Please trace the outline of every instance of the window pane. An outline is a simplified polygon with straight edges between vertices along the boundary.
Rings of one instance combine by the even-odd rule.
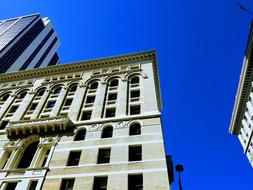
[[[0,126],[0,130],[2,129],[6,129],[4,128],[8,125],[9,121],[5,120],[6,121],[2,121]]]
[[[89,120],[91,117],[92,112],[90,111],[87,111],[83,112],[81,119],[82,120]]]
[[[129,146],[129,161],[141,161],[142,159],[142,147],[140,146]]]
[[[117,100],[117,94],[115,93],[111,93],[113,94],[109,94],[108,97],[108,101]]]
[[[139,82],[139,77],[133,77],[131,80],[131,84],[138,84]]]
[[[30,186],[29,190],[35,190],[37,185],[38,181],[32,181],[30,185]]]
[[[84,140],[86,135],[86,129],[82,129],[78,131],[75,137],[74,141]]]
[[[81,155],[81,151],[71,151],[69,155],[67,166],[74,166],[79,164],[80,157]]]
[[[107,177],[95,177],[94,180],[93,186],[93,190],[106,190],[107,188]]]
[[[118,80],[117,79],[110,82],[110,87],[114,87],[118,86]]]
[[[47,103],[47,107],[45,108],[53,108],[55,104],[55,101],[50,101]]]
[[[86,100],[86,103],[94,103],[95,99],[95,96],[88,96]]]
[[[128,178],[128,190],[143,190],[143,175],[141,174],[137,175],[129,175]]]
[[[71,98],[72,99],[69,98],[65,100],[65,102],[64,106],[70,106],[72,103],[73,99]]]
[[[106,118],[115,117],[115,113],[116,109],[114,108],[109,108],[107,109],[106,110],[106,115],[105,116]]]
[[[133,98],[141,97],[140,96],[140,91],[138,90],[133,90],[135,91],[131,91],[130,97]]]
[[[16,186],[17,186],[17,182],[13,182],[15,183],[7,183],[5,190],[15,190]]]
[[[110,162],[110,157],[111,149],[109,148],[105,149],[99,149],[98,155],[98,159],[97,164],[108,163]]]
[[[102,134],[102,138],[108,138],[112,137],[113,133],[113,128],[111,127],[107,127],[103,129]]]
[[[141,128],[140,124],[136,123],[134,125],[133,123],[130,127],[130,135],[140,135],[141,133]]]
[[[90,89],[97,89],[98,85],[98,84],[99,83],[95,82],[90,85]]]
[[[133,105],[135,106],[130,106],[130,115],[133,115],[140,114],[141,109],[140,111],[140,105]]]
[[[73,188],[75,179],[63,179],[62,181],[60,190],[72,190]]]

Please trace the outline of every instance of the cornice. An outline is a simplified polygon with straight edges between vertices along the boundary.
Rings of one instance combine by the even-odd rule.
[[[11,81],[27,79],[36,78],[54,75],[58,75],[71,72],[77,72],[94,69],[103,68],[103,67],[119,65],[126,64],[143,61],[151,60],[153,64],[153,68],[155,80],[155,84],[157,93],[158,105],[160,110],[161,108],[161,103],[160,88],[158,70],[156,54],[156,50],[150,50],[152,51],[148,51],[142,52],[111,57],[91,60],[58,65],[41,68],[30,70],[21,71],[17,72],[0,74],[0,82],[9,82]]]

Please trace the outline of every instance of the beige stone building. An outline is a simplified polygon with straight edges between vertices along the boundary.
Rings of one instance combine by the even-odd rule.
[[[131,190],[170,190],[169,178],[166,163],[164,143],[161,119],[161,102],[158,71],[155,50],[140,53],[61,65],[0,75],[0,169],[0,190],[40,190]]]

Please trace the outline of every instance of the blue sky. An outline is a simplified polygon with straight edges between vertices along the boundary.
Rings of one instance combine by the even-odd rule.
[[[158,56],[163,104],[163,123],[165,136],[166,152],[173,155],[175,164],[184,163],[185,171],[182,176],[184,189],[193,190],[252,190],[253,170],[249,164],[236,137],[229,134],[228,130],[245,49],[251,20],[251,16],[241,11],[232,0],[129,0],[125,1],[113,0],[102,1],[94,0],[90,1],[80,0],[71,1],[63,0],[59,1],[45,0],[1,0],[0,5],[0,19],[4,19],[31,13],[38,12],[43,16],[47,16],[51,18],[61,41],[60,54],[62,63],[104,57],[153,49],[158,50]],[[249,8],[253,11],[253,2],[249,0],[242,0]],[[173,190],[178,190],[177,183],[173,183]]]

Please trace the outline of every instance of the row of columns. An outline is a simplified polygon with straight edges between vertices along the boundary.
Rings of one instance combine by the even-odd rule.
[[[105,99],[107,86],[108,84],[103,82],[99,82],[98,88],[97,88],[95,100],[92,109],[91,121],[92,120],[100,119],[102,115],[104,107],[103,107]],[[72,103],[69,110],[69,117],[74,121],[78,120],[79,113],[83,106],[82,104],[82,100],[84,100],[85,96],[86,88],[88,88],[87,85],[80,85],[77,89]],[[126,116],[127,98],[127,81],[125,80],[119,80],[119,84],[117,92],[118,92],[117,96],[118,96],[116,104],[116,116]],[[59,99],[59,101],[60,106],[62,102]],[[58,100],[56,104],[57,106],[58,102]]]
[[[128,99],[127,96],[129,96],[128,87],[128,81],[126,80],[119,79],[119,84],[117,92],[118,92],[118,96],[116,104],[116,117],[126,116],[127,114]],[[105,95],[106,95],[107,83],[103,82],[99,82],[98,88],[97,88],[95,101],[92,108],[92,114],[91,119],[94,120],[100,119],[102,115],[104,107]],[[69,112],[69,116],[73,121],[77,121],[79,116],[80,111],[83,105],[81,105],[84,98],[87,85],[79,85],[74,96],[73,101],[70,107]],[[34,97],[34,92],[29,92],[21,102],[19,107],[12,117],[11,121],[17,121],[23,118],[24,113],[28,108]],[[50,117],[53,117],[58,115],[60,111],[62,105],[66,97],[69,88],[63,87],[51,112]],[[39,117],[39,115],[43,109],[47,102],[51,92],[49,89],[45,91],[32,115],[31,119],[35,119]],[[140,76],[140,95],[144,99],[140,101],[141,107],[145,109],[144,111],[150,111],[147,106],[152,107],[156,106],[153,100],[144,96],[142,85],[141,85],[144,81]],[[10,96],[4,104],[0,112],[0,118],[4,117],[4,115],[15,99],[15,96]],[[153,94],[153,90],[150,90],[144,94],[147,95]],[[153,86],[146,83],[149,81],[145,81],[145,85],[149,85],[153,87]],[[155,93],[153,96],[155,97]],[[146,102],[146,104],[143,103]]]

